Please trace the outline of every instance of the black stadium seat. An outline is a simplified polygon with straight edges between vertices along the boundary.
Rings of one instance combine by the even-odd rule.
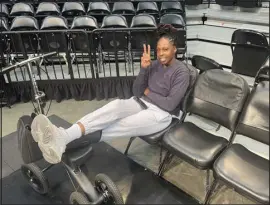
[[[193,6],[197,5],[202,4],[203,0],[185,0],[185,4],[188,5],[192,5]]]
[[[144,13],[149,14],[153,16],[154,16],[155,19],[158,23],[159,19],[159,10],[157,5],[156,2],[153,2],[150,1],[146,2],[139,2],[137,6],[136,14],[142,14]]]
[[[58,5],[59,4],[57,4],[53,2],[41,2],[38,6],[37,8],[35,17],[37,18],[39,25],[41,25],[43,20],[44,20],[45,17],[50,16],[59,16],[61,14],[60,9]]]
[[[67,17],[71,17],[80,16],[85,14],[85,10],[84,5],[82,2],[65,2],[62,9],[62,15],[67,18]]]
[[[222,6],[233,6],[235,4],[236,0],[215,0],[216,4],[218,4]]]
[[[129,31],[122,31],[118,32],[108,31],[106,30],[105,32],[101,32],[99,33],[100,43],[99,58],[99,62],[103,62],[102,54],[103,50],[105,52],[109,52],[108,55],[113,54],[113,58],[109,57],[109,58],[114,60],[115,61],[121,56],[120,52],[126,54],[128,54],[128,39],[129,41],[128,35]],[[101,28],[105,29],[116,28],[120,29],[121,28],[128,28],[128,25],[125,17],[121,15],[117,14],[112,14],[104,17],[101,27]],[[128,65],[130,66],[130,58],[127,58]],[[101,66],[99,63],[99,69],[101,72]],[[117,75],[119,75],[118,70],[117,68]],[[123,56],[126,57],[127,55]]]
[[[180,14],[176,14],[168,13],[162,16],[161,16],[160,20],[160,24],[170,24],[178,30],[177,33],[177,43],[178,53],[185,53],[186,49],[186,26],[183,18]]]
[[[256,31],[244,29],[238,29],[233,33],[231,41],[231,48],[233,57],[232,68],[232,72],[253,77],[254,77],[259,69],[263,66],[267,59],[269,55],[268,43],[267,39],[265,35]]]
[[[178,14],[173,14],[169,13],[171,14],[166,14],[161,17],[160,22],[160,23],[165,24],[170,24],[174,27],[178,29],[185,29],[186,26],[184,20],[182,16]]]
[[[36,12],[36,16],[43,16],[56,15],[60,15],[60,9],[58,5],[56,3],[52,2],[41,2],[38,6]]]
[[[75,17],[71,26],[71,29],[78,29],[93,30],[97,28],[98,28],[97,21],[95,18],[96,17],[90,16],[77,16],[79,17]]]
[[[38,37],[36,33],[24,33],[18,34],[20,33],[16,33],[11,35],[11,51],[13,54],[16,53],[21,53],[19,54],[26,52],[28,55],[36,53],[38,49]],[[13,19],[10,29],[12,31],[34,31],[39,29],[38,23],[36,19],[34,17],[30,16],[18,16]]]
[[[88,8],[87,12],[88,14],[89,15],[94,16],[97,20],[98,23],[102,23],[103,19],[105,16],[110,14],[111,13],[109,5],[107,2],[90,2]]]
[[[49,16],[47,17],[43,20],[43,21],[40,29],[43,30],[47,30],[64,29],[68,29],[67,22],[65,18],[61,16]]]
[[[15,17],[12,22],[10,30],[13,31],[17,31],[32,30],[36,30],[40,29],[38,27],[37,21],[34,17],[28,16],[17,16],[19,17]]]
[[[62,16],[63,16],[67,19],[68,25],[71,25],[72,22],[74,17],[79,16],[85,15],[85,11],[84,4],[81,2],[65,2],[62,9]]]
[[[156,31],[142,31],[144,30],[138,31],[134,30],[130,32],[131,37],[130,42],[131,40],[131,45],[132,49],[136,50],[140,50],[143,48],[143,44],[149,44],[153,50],[154,47],[155,49],[156,43]],[[150,27],[154,29],[157,28],[157,25],[154,17],[148,14],[140,14],[135,16],[134,16],[131,23],[131,28],[137,28]]]
[[[120,50],[126,50],[128,45],[128,34],[127,30],[125,33],[124,31],[120,32],[114,32],[104,31],[106,32],[101,32],[100,36],[101,40],[101,45],[103,50],[109,50],[114,51],[114,48],[116,48],[118,52]],[[110,14],[112,15],[105,16],[103,20],[101,28],[128,28],[128,26],[125,17],[121,15],[115,14]]]
[[[10,13],[10,16],[34,16],[34,9],[32,5],[28,3],[17,3],[13,5]]]
[[[200,74],[206,71],[206,70],[217,69],[223,70],[223,67],[218,63],[212,59],[202,56],[198,55],[194,55],[191,60],[193,66],[200,70]]]
[[[97,47],[98,43],[97,40],[93,39],[95,37],[91,34],[93,33],[88,33],[76,32],[75,34],[73,31],[71,36],[72,38],[71,45],[73,53],[74,52],[88,53],[86,52],[94,52]],[[75,17],[72,23],[71,28],[72,29],[83,29],[87,31],[91,31],[98,28],[97,22],[95,18],[91,16],[78,16],[80,17]],[[88,43],[89,41],[89,45]]]
[[[245,8],[255,8],[259,6],[259,0],[237,0],[237,6]]]
[[[135,10],[134,5],[130,2],[116,2],[113,4],[112,13],[113,14],[120,14],[124,16],[126,19],[129,26],[135,14]]]
[[[9,13],[8,8],[6,4],[0,4],[0,17],[8,17],[9,15]]]
[[[266,159],[258,155],[253,151],[247,148],[239,142],[231,144],[220,156],[215,162],[213,167],[215,179],[209,192],[208,193],[208,198],[207,202],[209,202],[211,194],[214,190],[219,182],[232,188],[236,191],[245,196],[252,199],[257,202],[265,204],[269,204],[269,159]],[[242,135],[269,146],[269,81],[261,81],[251,92],[251,94],[247,101],[239,121],[236,131],[236,139],[238,135]]]
[[[41,39],[43,39],[40,43],[42,52],[50,52],[54,51],[61,52],[66,52],[67,48],[67,38],[65,34],[58,32],[53,32],[53,31],[49,33],[41,33]],[[60,16],[49,16],[44,19],[40,29],[43,30],[59,30],[68,29],[67,21],[64,17]]]
[[[181,3],[176,1],[166,1],[162,2],[160,11],[161,15],[163,15],[167,13],[180,14],[182,15],[183,13],[183,9]]]

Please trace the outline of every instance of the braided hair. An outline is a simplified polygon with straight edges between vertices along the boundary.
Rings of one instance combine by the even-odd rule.
[[[162,38],[165,38],[169,40],[169,42],[170,42],[175,46],[177,46],[177,29],[175,28],[170,24],[160,24],[157,29],[157,36],[158,40]]]

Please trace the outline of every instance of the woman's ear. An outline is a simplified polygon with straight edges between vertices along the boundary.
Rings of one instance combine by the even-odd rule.
[[[174,47],[174,53],[178,52],[177,51],[177,49],[175,45]]]

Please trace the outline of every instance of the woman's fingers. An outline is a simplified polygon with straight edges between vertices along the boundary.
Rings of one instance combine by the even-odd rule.
[[[143,48],[144,50],[143,54],[146,54],[150,56],[150,54],[151,48],[149,44],[147,47],[146,49],[146,44],[143,44]]]
[[[146,54],[147,53],[146,46],[147,45],[143,44],[143,48],[144,50],[143,54]]]

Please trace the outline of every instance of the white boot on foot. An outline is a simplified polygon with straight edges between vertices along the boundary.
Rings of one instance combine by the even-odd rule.
[[[59,128],[52,124],[48,118],[44,115],[40,114],[35,117],[32,123],[31,128],[31,133],[34,139],[38,144],[45,160],[52,164],[56,164],[60,162],[61,162],[62,154],[65,152],[67,139],[69,137],[65,130],[63,128]]]

